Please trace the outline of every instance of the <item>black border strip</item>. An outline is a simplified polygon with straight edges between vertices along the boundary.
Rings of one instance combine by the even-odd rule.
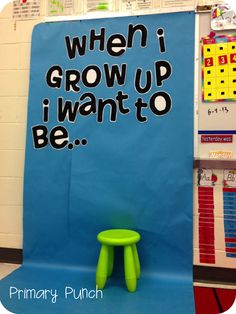
[[[195,159],[194,162],[194,168],[202,168],[219,169],[236,169],[236,160],[221,160],[205,159],[199,160],[201,159]]]
[[[23,258],[23,251],[22,249],[6,248],[0,248],[0,262],[3,263],[9,263],[18,264],[22,264]]]
[[[208,12],[206,13],[211,12],[212,6],[213,5],[197,5],[196,10],[197,13],[203,13]]]
[[[230,285],[236,285],[236,269],[224,268],[218,267],[200,266],[194,265],[193,268],[193,277],[195,282],[215,284]]]
[[[212,288],[212,289],[214,296],[215,299],[218,307],[219,313],[223,313],[224,311],[221,304],[219,297],[217,293],[217,289],[216,288]]]

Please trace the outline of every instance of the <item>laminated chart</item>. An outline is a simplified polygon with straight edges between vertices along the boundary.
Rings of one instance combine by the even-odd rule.
[[[215,264],[215,245],[214,222],[214,188],[211,186],[198,186],[198,201],[199,223],[199,245],[200,259],[200,263]]]
[[[195,3],[195,1],[191,0],[184,0],[180,1],[172,0],[162,0],[161,3],[163,8],[167,8],[184,7],[192,7],[190,6],[194,7]]]
[[[74,0],[48,0],[48,16],[65,15],[69,15],[74,13]]]
[[[223,193],[224,215],[224,223],[225,239],[225,243],[226,257],[232,258],[236,258],[236,188],[225,188],[227,187],[223,188]]]
[[[210,33],[210,35],[202,38],[202,97],[204,102],[234,101],[236,100],[236,35],[225,35],[212,37]]]
[[[35,19],[39,17],[40,15],[41,8],[41,4],[40,0],[26,0],[22,1],[17,0],[13,1],[13,19],[20,20]]]
[[[87,0],[86,3],[86,10],[87,12],[98,11],[104,11],[113,10],[113,1],[109,0],[105,1],[93,0]]]
[[[122,11],[139,10],[153,9],[154,8],[154,4],[153,0],[121,0],[123,1],[119,1],[119,10]],[[160,2],[159,0],[155,2],[155,8],[160,8]]]

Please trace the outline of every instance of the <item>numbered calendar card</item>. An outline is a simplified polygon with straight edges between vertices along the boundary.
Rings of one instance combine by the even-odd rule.
[[[203,85],[202,89],[203,93],[203,101],[206,102],[232,101],[236,101],[236,34],[232,35],[228,35],[216,36],[213,37],[209,36],[202,38],[202,71]]]

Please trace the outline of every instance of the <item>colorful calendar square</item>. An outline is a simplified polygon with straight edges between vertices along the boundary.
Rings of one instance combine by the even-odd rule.
[[[205,67],[210,67],[214,66],[214,62],[213,57],[207,57],[209,58],[205,58],[204,61]]]
[[[236,76],[236,64],[230,64],[229,67],[229,75],[232,76]]]
[[[215,77],[216,76],[216,72],[215,67],[210,67],[212,68],[204,68],[204,77],[206,78],[211,77]]]
[[[230,54],[230,63],[233,64],[231,63],[236,63],[236,54],[234,53],[232,54]]]
[[[228,52],[231,53],[235,53],[236,51],[236,42],[232,41],[234,42],[229,42],[228,45]]]
[[[229,88],[229,97],[232,98],[236,98],[236,88],[232,89],[234,88]]]
[[[229,85],[229,81],[228,77],[216,77],[216,87],[219,88],[227,88]]]
[[[203,92],[203,101],[206,102],[232,101],[236,101],[236,35],[223,35],[221,36],[209,37],[209,36],[202,38],[202,72],[203,82],[202,86]]]
[[[207,56],[205,57],[215,55],[215,46],[206,44],[204,47],[204,56]]]
[[[204,88],[207,89],[212,88],[210,87],[215,86],[216,82],[216,79],[214,77],[210,77],[206,79],[205,78],[204,84]]]
[[[229,87],[231,88],[235,88],[236,86],[236,75],[234,76],[230,76],[229,79]]]
[[[220,42],[218,45],[216,42],[216,53],[217,55],[221,55],[227,53],[228,51],[228,44],[223,42]]]
[[[224,65],[228,63],[228,59],[227,55],[222,55],[218,56],[218,64],[216,65]]]

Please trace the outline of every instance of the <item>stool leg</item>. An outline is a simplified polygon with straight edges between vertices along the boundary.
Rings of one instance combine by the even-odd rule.
[[[103,289],[106,283],[108,271],[108,267],[109,251],[108,246],[104,245],[102,245],[98,261],[96,273],[96,283],[98,287],[98,289]]]
[[[114,257],[114,247],[112,246],[110,246],[108,247],[109,251],[108,266],[108,277],[110,277],[113,271]]]
[[[125,274],[125,278],[126,284],[128,291],[133,292],[136,290],[136,273],[134,259],[132,247],[131,245],[128,245],[124,247],[124,262]]]
[[[137,249],[136,244],[133,244],[132,247],[134,259],[135,266],[137,279],[141,278],[140,277],[140,265],[138,253]]]

